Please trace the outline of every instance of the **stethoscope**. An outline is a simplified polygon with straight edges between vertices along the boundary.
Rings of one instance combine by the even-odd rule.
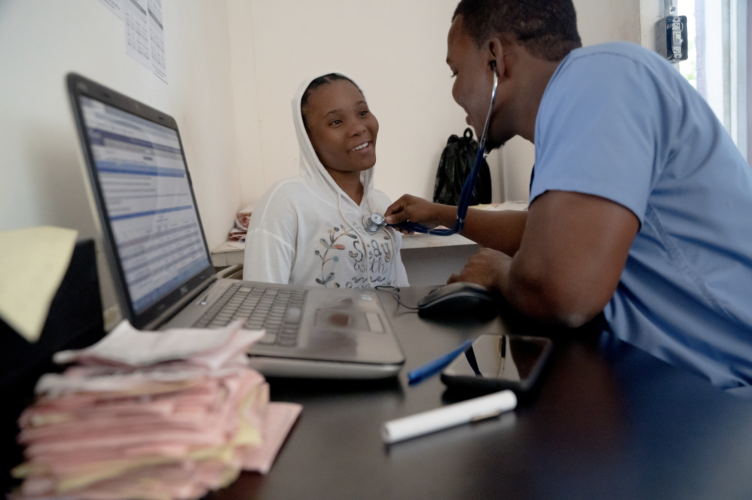
[[[446,229],[440,229],[430,228],[421,224],[406,221],[399,224],[389,225],[397,229],[440,236],[448,236],[456,233],[461,234],[464,228],[465,219],[467,214],[469,200],[479,174],[482,162],[488,155],[489,151],[486,151],[486,140],[496,96],[498,77],[496,73],[496,64],[492,60],[491,65],[493,76],[493,86],[490,105],[480,141],[475,163],[462,188],[458,205],[456,220],[452,228]],[[362,223],[365,230],[370,234],[375,234],[380,228],[388,225],[381,214],[373,213],[363,217]]]

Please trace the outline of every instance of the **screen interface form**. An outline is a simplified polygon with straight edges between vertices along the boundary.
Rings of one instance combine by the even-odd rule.
[[[138,314],[210,265],[191,192],[177,134],[172,130],[89,98],[81,96],[81,105],[108,216],[134,309]]]

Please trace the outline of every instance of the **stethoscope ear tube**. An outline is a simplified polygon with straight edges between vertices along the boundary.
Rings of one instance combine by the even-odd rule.
[[[492,61],[491,66],[493,74],[493,86],[491,100],[488,112],[479,144],[479,147],[473,168],[463,184],[458,205],[457,217],[452,228],[446,229],[440,229],[430,228],[424,225],[407,221],[394,225],[389,225],[396,229],[441,236],[448,236],[454,234],[461,234],[463,230],[468,208],[469,201],[479,175],[482,160],[487,156],[486,147],[486,139],[495,102],[498,81],[498,77],[496,73],[496,65]]]
[[[421,224],[414,223],[407,221],[390,226],[400,230],[406,230],[419,233],[442,236],[448,236],[454,234],[461,234],[463,230],[469,203],[469,200],[477,179],[479,175],[481,162],[485,155],[483,149],[479,149],[474,166],[466,179],[461,192],[458,206],[458,210],[454,225],[450,228],[446,228],[440,229],[427,227]]]

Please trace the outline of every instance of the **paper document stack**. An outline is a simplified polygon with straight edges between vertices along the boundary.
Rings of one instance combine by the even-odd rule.
[[[242,469],[266,473],[301,409],[300,405],[269,402],[268,384],[259,373],[247,367],[245,350],[265,332],[242,330],[239,322],[220,330],[183,329],[160,332],[141,332],[123,322],[100,342],[86,349],[56,353],[57,363],[76,363],[61,374],[46,374],[37,384],[38,401],[21,415],[19,441],[25,445],[26,462],[13,469],[14,476],[25,479],[15,498],[146,499],[164,500],[198,498],[233,481]]]

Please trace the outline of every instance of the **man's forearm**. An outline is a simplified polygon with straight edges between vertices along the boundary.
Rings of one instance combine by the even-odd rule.
[[[583,301],[579,298],[584,294],[570,283],[557,283],[555,279],[548,278],[541,273],[527,272],[524,265],[517,259],[509,259],[495,269],[495,283],[502,294],[513,307],[525,315],[544,323],[573,328],[577,328],[594,317],[597,313],[601,311],[602,307],[594,307],[587,300]]]
[[[500,251],[508,255],[512,256],[518,251],[527,220],[527,211],[501,211],[497,212],[474,209],[469,209],[467,215],[462,235],[484,247]]]
[[[512,211],[486,211],[475,209],[469,209],[467,213],[463,235],[485,247],[500,251],[510,256],[515,254],[519,248],[527,221],[528,212]],[[388,224],[397,224],[407,221],[434,226],[452,227],[455,223],[457,214],[457,207],[430,202],[421,198],[409,195],[403,195],[387,209],[384,215]]]

